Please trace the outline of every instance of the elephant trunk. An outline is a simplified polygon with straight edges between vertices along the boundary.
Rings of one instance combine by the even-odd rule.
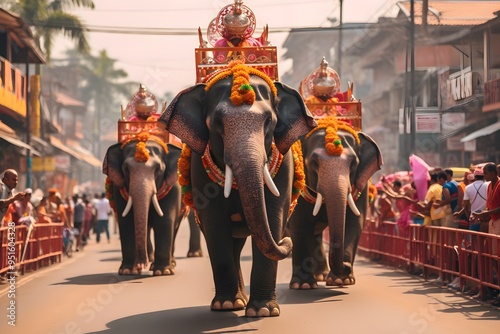
[[[139,270],[145,269],[148,262],[147,241],[148,219],[148,214],[153,196],[156,196],[156,187],[154,182],[148,182],[148,180],[154,180],[153,175],[144,175],[144,173],[134,173],[138,175],[131,173],[129,191],[129,195],[132,199],[133,206],[134,224],[136,256],[135,263],[136,268]]]
[[[275,238],[281,237],[280,232],[280,226],[274,226],[272,232],[271,230],[266,209],[266,204],[264,192],[264,168],[266,168],[264,159],[260,154],[256,153],[262,151],[255,147],[238,151],[238,157],[231,157],[226,155],[226,160],[234,162],[232,169],[238,185],[239,193],[243,208],[245,217],[253,239],[261,252],[267,257],[276,261],[284,259],[290,254],[292,247],[291,239],[287,237],[276,243]],[[276,196],[271,194],[269,196]]]
[[[343,270],[345,224],[345,220],[348,201],[348,197],[351,189],[348,170],[344,172],[340,171],[333,173],[330,171],[344,168],[337,165],[333,168],[327,164],[320,164],[320,169],[318,175],[318,192],[322,193],[324,198],[327,213],[330,239],[329,248],[329,263],[332,273],[336,276],[341,277]]]

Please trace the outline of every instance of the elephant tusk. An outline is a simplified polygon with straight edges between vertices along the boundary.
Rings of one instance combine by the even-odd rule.
[[[320,209],[323,202],[323,198],[321,194],[318,191],[315,204],[313,211],[313,216],[316,216],[318,213]]]
[[[357,208],[351,193],[349,192],[347,200],[350,208],[356,216],[360,216],[360,212],[359,212],[358,208]]]
[[[231,168],[226,164],[225,171],[225,177],[224,190],[224,194],[225,198],[228,198],[231,192],[233,179],[233,173]]]
[[[125,217],[129,212],[131,208],[133,203],[132,198],[133,197],[129,195],[127,203],[125,208],[122,214],[122,217]]]
[[[154,193],[151,199],[154,207],[156,211],[160,217],[163,217],[164,214],[163,213],[157,199],[156,193]]]
[[[270,190],[275,196],[279,197],[280,195],[279,191],[273,181],[268,168],[268,164],[266,163],[264,167],[264,180],[266,184]]]

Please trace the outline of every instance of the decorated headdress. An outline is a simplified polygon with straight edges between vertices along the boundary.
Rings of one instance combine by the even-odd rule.
[[[222,8],[218,14],[213,24],[214,24],[218,33],[226,39],[239,38],[247,38],[251,36],[255,30],[256,22],[255,16],[251,9],[243,4],[243,0],[235,0],[233,4],[228,5]]]
[[[333,97],[339,92],[341,85],[340,77],[336,71],[329,67],[324,56],[320,63],[320,67],[317,68],[306,77],[301,83],[300,90],[303,97],[306,98],[312,95],[320,97],[326,97],[328,98]]]
[[[152,114],[157,113],[158,107],[158,103],[156,99],[155,95],[148,91],[144,84],[140,84],[138,90],[131,98],[128,103],[126,108],[126,112],[127,118],[137,114],[145,114],[149,115]]]

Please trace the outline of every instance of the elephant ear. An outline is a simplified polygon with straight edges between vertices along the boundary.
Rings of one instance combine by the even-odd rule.
[[[169,186],[177,182],[178,177],[177,173],[178,167],[178,162],[181,153],[181,149],[177,146],[171,144],[167,144],[168,148],[168,154],[164,157],[165,161],[164,162],[166,166],[164,174],[164,179]]]
[[[287,152],[292,144],[318,125],[317,124],[312,115],[305,105],[301,96],[296,90],[286,85],[279,82],[274,82],[278,92],[277,103],[277,113],[278,121],[274,133],[275,144],[281,153],[283,154]]]
[[[201,155],[205,149],[209,136],[208,128],[206,124],[203,101],[206,94],[205,89],[206,84],[198,84],[182,91],[176,96],[162,114],[158,121],[165,124],[167,130],[181,139],[183,143],[187,144],[192,150]]]
[[[123,163],[123,159],[121,146],[120,142],[109,147],[104,158],[102,172],[109,177],[113,184],[119,187],[123,187],[125,184],[124,176],[121,167]]]
[[[356,188],[360,190],[364,189],[368,181],[373,175],[377,171],[378,171],[383,164],[382,156],[379,148],[375,141],[371,137],[359,131],[358,135],[360,140],[359,155],[359,163],[356,174],[355,179],[355,184]]]

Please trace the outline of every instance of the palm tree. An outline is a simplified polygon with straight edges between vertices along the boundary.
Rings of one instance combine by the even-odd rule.
[[[101,159],[101,154],[99,142],[101,135],[110,131],[110,127],[116,128],[116,122],[120,117],[120,110],[117,106],[116,99],[120,96],[124,96],[128,99],[133,91],[137,88],[138,83],[128,82],[120,83],[119,81],[126,78],[128,75],[124,70],[115,68],[116,59],[109,58],[107,54],[106,50],[101,50],[96,58],[90,55],[84,56],[85,64],[82,68],[86,81],[82,90],[82,97],[83,101],[93,102],[94,108],[93,140],[94,144],[94,151]]]
[[[62,33],[74,41],[78,50],[83,53],[88,53],[90,50],[87,33],[87,28],[78,17],[65,11],[72,7],[84,7],[94,9],[95,6],[92,0],[20,0],[17,2],[5,1],[6,5],[10,5],[9,9],[19,14],[26,23],[33,29],[35,41],[40,48],[43,46],[43,51],[49,60],[54,39],[57,34]]]

